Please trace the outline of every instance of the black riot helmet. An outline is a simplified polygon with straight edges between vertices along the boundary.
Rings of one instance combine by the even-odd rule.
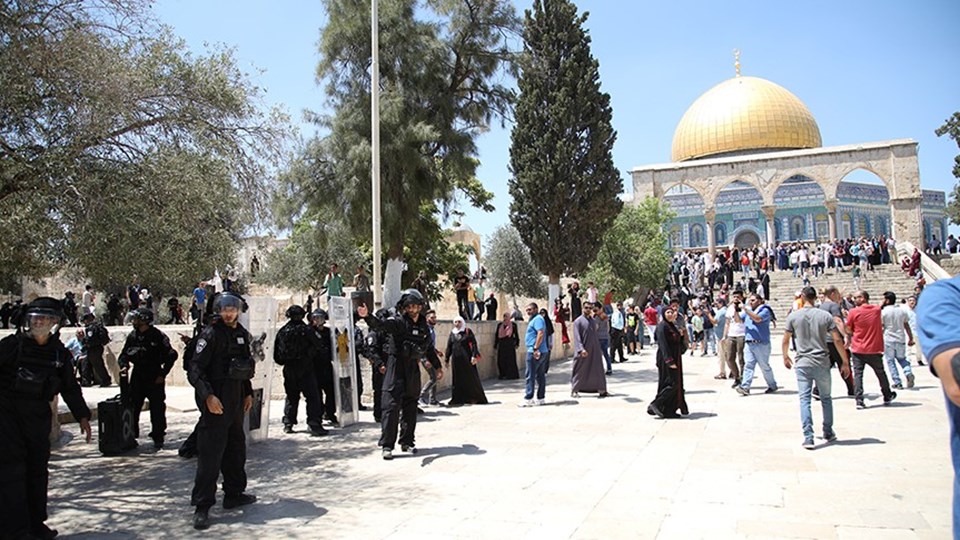
[[[326,311],[322,309],[318,308],[311,313],[310,316],[311,321],[316,321],[318,326],[322,326],[328,319],[328,315]]]
[[[25,306],[23,314],[21,318],[23,331],[29,333],[38,338],[44,335],[53,335],[57,333],[61,322],[63,318],[62,301],[49,297],[39,297]]]
[[[304,308],[297,304],[291,306],[286,310],[285,315],[289,319],[297,321],[301,321],[306,316],[306,312]]]
[[[133,311],[132,317],[132,321],[135,327],[136,326],[141,323],[146,324],[152,324],[154,320],[154,315],[151,309],[141,307]]]
[[[403,291],[400,298],[398,305],[401,309],[411,305],[416,305],[425,306],[425,301],[420,292],[416,289],[411,288]]]
[[[218,294],[214,300],[214,311],[217,312],[229,307],[235,307],[240,312],[246,312],[247,308],[246,302],[239,296],[231,292],[224,292]]]

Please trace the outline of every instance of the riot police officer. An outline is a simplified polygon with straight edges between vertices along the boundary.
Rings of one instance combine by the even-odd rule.
[[[128,336],[118,359],[122,378],[127,375],[131,362],[134,367],[130,380],[130,391],[129,402],[134,414],[135,435],[139,437],[139,417],[145,399],[149,400],[152,431],[149,435],[154,443],[154,448],[160,450],[163,446],[166,428],[165,408],[165,378],[175,364],[178,354],[173,348],[168,337],[153,325],[153,312],[146,308],[138,308],[133,313],[132,322],[134,329]]]
[[[85,368],[82,373],[83,379],[88,381],[92,380],[102,387],[107,387],[111,385],[111,378],[105,367],[103,356],[105,347],[110,341],[109,333],[103,325],[97,321],[95,315],[88,312],[81,317],[84,325],[82,344],[87,353]]]
[[[241,298],[231,293],[223,293],[214,300],[214,306],[221,318],[203,330],[196,345],[196,351],[190,366],[188,381],[195,387],[197,400],[202,403],[200,421],[197,426],[197,440],[198,462],[191,502],[196,508],[192,526],[201,530],[209,527],[209,508],[216,502],[217,480],[223,471],[224,508],[229,509],[255,502],[257,497],[244,493],[247,482],[245,469],[246,449],[243,419],[253,404],[251,379],[254,375],[255,362],[251,350],[252,336],[237,320],[245,305]]]
[[[50,402],[56,394],[60,394],[79,423],[87,442],[91,441],[90,412],[84,401],[81,389],[73,375],[69,353],[59,339],[58,330],[63,318],[60,300],[48,297],[41,297],[26,305],[18,332],[0,341],[0,538],[54,538],[58,532],[46,527],[48,470],[52,414]]]
[[[275,362],[283,367],[284,387],[286,395],[283,419],[284,433],[292,433],[297,420],[301,392],[306,402],[307,425],[311,434],[317,436],[327,434],[322,425],[323,410],[317,385],[313,359],[310,354],[312,329],[303,320],[307,313],[300,305],[291,305],[284,314],[290,319],[277,333],[273,350]]]
[[[323,411],[323,418],[335,425],[339,425],[336,415],[336,401],[334,391],[333,348],[329,327],[324,326],[328,317],[327,312],[321,309],[317,309],[311,312],[310,323],[312,330],[310,334],[310,356],[313,361],[318,388]]]
[[[407,289],[402,293],[395,315],[384,320],[366,316],[366,307],[362,306],[357,310],[374,332],[382,333],[385,342],[378,357],[374,359],[376,368],[384,375],[381,408],[381,436],[379,442],[384,460],[393,460],[393,451],[397,438],[398,423],[400,427],[399,439],[402,451],[416,453],[415,440],[415,431],[417,419],[417,404],[420,392],[420,360],[426,357],[437,371],[438,378],[442,376],[442,365],[433,346],[426,320],[419,315],[425,304],[423,296],[415,289]]]

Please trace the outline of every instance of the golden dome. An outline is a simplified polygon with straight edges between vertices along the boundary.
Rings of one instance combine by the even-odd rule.
[[[736,77],[716,85],[697,99],[684,114],[675,132],[672,145],[672,161],[680,161],[753,150],[775,150],[821,147],[821,137],[817,123],[804,103],[786,89],[767,80],[755,77]]]

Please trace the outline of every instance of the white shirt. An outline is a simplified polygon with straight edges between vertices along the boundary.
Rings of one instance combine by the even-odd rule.
[[[727,312],[727,337],[740,337],[745,336],[745,323],[742,317],[745,312],[742,304],[739,313],[732,307],[728,307]]]

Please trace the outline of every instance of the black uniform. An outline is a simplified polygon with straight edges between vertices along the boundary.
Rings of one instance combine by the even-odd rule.
[[[314,370],[323,411],[323,418],[336,423],[336,401],[334,390],[333,354],[330,329],[325,326],[311,326],[312,331],[308,334],[310,338],[310,357],[314,366]]]
[[[286,395],[284,406],[283,425],[291,427],[297,423],[300,396],[302,392],[306,403],[307,424],[311,431],[318,434],[322,433],[323,408],[320,397],[314,363],[313,344],[314,330],[301,319],[291,319],[278,331],[274,348],[274,359],[276,363],[283,366],[284,388]]]
[[[217,478],[223,472],[223,489],[227,497],[239,495],[245,491],[247,480],[245,471],[246,447],[243,426],[243,404],[245,397],[253,395],[251,381],[255,364],[250,347],[252,339],[248,331],[239,323],[232,329],[220,320],[203,329],[196,346],[196,352],[189,367],[189,381],[195,387],[197,401],[202,404],[200,421],[197,426],[197,440],[198,462],[191,504],[200,508],[212,506],[216,500]],[[210,414],[206,406],[206,398],[213,393],[222,403],[223,415]]]
[[[399,440],[402,446],[414,447],[417,416],[417,405],[421,388],[419,359],[426,357],[436,369],[443,369],[433,346],[426,318],[421,315],[415,323],[408,315],[398,314],[383,320],[367,316],[366,321],[372,330],[383,336],[384,344],[373,364],[376,372],[382,366],[386,367],[382,388],[381,419],[382,433],[378,446],[392,450],[396,444],[399,424],[400,428]]]
[[[103,325],[95,321],[84,327],[84,336],[82,340],[82,344],[87,354],[86,359],[86,363],[81,373],[82,376],[85,381],[93,381],[103,387],[110,386],[111,382],[111,378],[105,367],[103,356],[105,346],[110,342],[109,333]]]
[[[134,413],[135,436],[139,436],[139,416],[145,399],[149,400],[152,431],[149,435],[158,447],[162,445],[166,430],[165,407],[165,378],[175,364],[178,354],[172,347],[168,337],[154,326],[149,326],[145,332],[132,331],[128,336],[118,360],[120,367],[125,369],[131,362],[134,366],[130,380],[130,404]]]
[[[69,354],[57,336],[51,336],[48,342],[42,346],[24,333],[5,337],[0,343],[0,538],[16,538],[30,534],[43,537],[50,535],[43,522],[47,519],[48,464],[50,455],[50,437],[52,415],[49,401],[59,392],[76,419],[90,418],[91,414],[83,398],[81,389],[73,375]],[[24,379],[29,372],[38,384],[29,384]]]
[[[63,313],[68,320],[70,326],[78,326],[78,310],[73,293],[67,293],[62,301],[63,305]]]

